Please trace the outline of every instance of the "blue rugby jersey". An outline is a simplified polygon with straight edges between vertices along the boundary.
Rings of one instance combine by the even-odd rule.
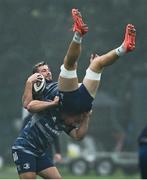
[[[12,149],[19,149],[23,151],[24,152],[38,156],[43,155],[45,151],[48,147],[54,140],[62,131],[65,131],[68,135],[70,131],[76,127],[74,126],[66,125],[62,119],[60,119],[56,116],[52,116],[50,112],[45,111],[43,112],[34,114],[31,118],[27,125],[22,129],[13,146]]]
[[[30,119],[27,124],[21,131],[14,144],[12,148],[13,149],[20,149],[25,152],[33,155],[38,156],[43,154],[45,150],[54,140],[62,131],[64,131],[68,134],[76,126],[70,126],[65,124],[63,120],[61,119],[60,112],[58,108],[50,108],[48,109],[43,111],[39,113],[34,113],[34,115],[30,116]],[[47,100],[45,101],[53,100],[56,95],[58,95],[58,91],[57,82],[47,82],[46,86],[42,94],[36,95],[34,95],[34,99]]]

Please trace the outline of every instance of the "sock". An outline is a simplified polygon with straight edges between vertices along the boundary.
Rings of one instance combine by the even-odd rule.
[[[126,54],[126,50],[123,44],[121,46],[115,49],[116,54],[119,56],[124,56],[122,55]]]
[[[79,44],[81,44],[82,40],[82,37],[79,32],[75,32],[73,37],[73,41]]]

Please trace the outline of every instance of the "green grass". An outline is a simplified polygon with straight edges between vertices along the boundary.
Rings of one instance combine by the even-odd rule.
[[[113,175],[109,176],[96,176],[95,172],[91,171],[88,175],[82,176],[75,176],[70,174],[67,170],[67,169],[63,168],[65,169],[60,169],[61,174],[64,179],[139,179],[139,175],[138,174],[130,175],[126,175],[120,170],[116,171]],[[0,170],[0,179],[18,179],[18,177],[16,171],[14,167],[5,167]]]

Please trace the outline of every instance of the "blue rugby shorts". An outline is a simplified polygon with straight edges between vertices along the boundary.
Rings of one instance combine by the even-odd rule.
[[[84,85],[82,84],[77,90],[70,92],[64,92],[60,91],[59,93],[60,97],[61,110],[67,113],[79,114],[81,113],[90,111],[92,107],[92,103],[94,99],[89,93]]]
[[[17,150],[12,149],[12,153],[13,159],[16,165],[18,173],[19,174],[27,172],[35,172],[37,173],[47,168],[55,166],[54,165],[53,160],[50,155],[48,151],[43,155],[38,157],[35,156],[22,151],[22,150],[17,149]]]

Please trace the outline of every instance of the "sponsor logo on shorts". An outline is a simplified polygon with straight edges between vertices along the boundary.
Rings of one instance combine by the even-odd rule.
[[[24,165],[23,163],[23,169],[27,169],[25,170],[30,169],[30,164],[29,163],[25,163]]]

